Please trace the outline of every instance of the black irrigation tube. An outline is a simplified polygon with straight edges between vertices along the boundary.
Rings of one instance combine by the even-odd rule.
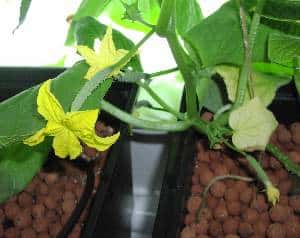
[[[94,168],[95,163],[94,160],[91,160],[88,165],[86,172],[87,174],[87,178],[84,190],[78,203],[67,222],[59,233],[57,237],[58,238],[67,238],[69,234],[73,229],[81,215],[84,209],[85,209],[93,191],[95,181]]]

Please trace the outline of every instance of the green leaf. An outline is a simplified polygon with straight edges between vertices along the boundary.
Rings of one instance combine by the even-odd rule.
[[[71,107],[71,111],[77,111],[82,110],[81,108],[87,99],[99,85],[102,85],[102,87],[106,84],[105,89],[106,89],[98,99],[99,100],[101,100],[105,95],[105,94],[110,87],[112,83],[112,79],[107,79],[110,74],[113,70],[113,68],[109,67],[97,73],[96,74],[92,79],[87,81],[83,87],[82,87],[72,103]]]
[[[124,17],[126,10],[123,4],[120,0],[112,0],[107,9],[107,12],[112,20],[116,23],[126,28],[135,30],[143,32],[148,32],[152,29],[151,28],[142,24],[138,22],[132,22],[131,20],[125,19],[124,18]],[[138,3],[138,8],[144,21],[152,25],[156,25],[156,23],[158,19],[160,11],[160,7],[158,1],[156,0],[123,0],[123,2],[127,4],[131,4],[137,1]]]
[[[135,21],[143,23],[144,21],[141,15],[141,13],[138,7],[138,1],[135,2],[131,4],[128,4],[122,1],[122,3],[125,9],[125,13],[124,14],[123,19],[126,19],[131,21]]]
[[[300,93],[300,56],[298,56],[297,58],[296,56],[295,63],[295,71],[294,80],[298,95],[299,97]]]
[[[265,107],[257,96],[246,103],[242,106],[232,112],[229,117],[229,124],[233,131],[232,141],[235,146],[239,149],[245,151],[252,151],[259,150],[264,151],[274,130],[277,128],[278,123],[275,118],[272,112],[266,109]]]
[[[44,162],[47,157],[49,150],[50,146],[49,139],[42,144],[35,147],[30,147],[23,144],[16,144],[12,145],[7,148],[0,150],[0,204],[13,195],[21,191],[25,188],[35,175],[40,169]]]
[[[275,33],[277,34],[270,34],[268,44],[268,54],[269,60],[275,63],[280,64],[286,66],[293,67],[295,57],[300,55],[300,37],[290,36],[290,35]]]
[[[31,0],[22,0],[21,3],[20,7],[19,20],[18,24],[14,30],[14,31],[18,29],[23,23],[24,22],[28,12],[31,2]]]
[[[293,68],[287,67],[274,63],[256,62],[252,64],[253,71],[254,70],[258,72],[269,74],[282,77],[291,77],[294,75],[294,71]]]
[[[237,7],[236,9],[235,1],[231,2],[225,4],[216,12],[203,20],[186,34],[184,38],[189,44],[192,49],[196,50],[202,61],[205,66],[212,66],[225,63],[238,65],[242,65],[244,60],[244,49],[239,17]],[[267,43],[268,33],[275,31],[265,25],[260,25],[258,29],[255,46],[254,45],[252,61],[265,61],[267,54]],[[249,16],[246,20],[250,21]]]
[[[105,36],[107,26],[99,22],[92,17],[84,17],[76,22],[75,26],[75,33],[74,31],[76,41],[78,45],[85,45],[89,47],[89,48],[93,48],[95,39],[99,38],[100,40]],[[118,31],[113,29],[113,40],[117,49],[122,49],[131,50],[134,46],[133,42]],[[134,56],[131,60],[127,65],[127,66],[131,67],[135,70],[142,71],[142,67],[138,56]]]
[[[277,19],[286,20],[299,20],[300,18],[300,2],[297,0],[267,0],[263,10],[263,14]]]
[[[77,21],[81,18],[87,16],[89,16],[96,17],[100,15],[106,7],[111,1],[112,0],[100,0],[102,1],[96,0],[82,0],[82,1],[79,7],[74,15],[72,19],[72,22],[69,28],[66,40],[65,45],[72,45],[74,42],[74,26],[76,22]]]
[[[196,0],[177,0],[176,3],[176,28],[179,34],[183,36],[203,19],[203,17],[200,6]]]
[[[286,77],[281,77],[269,74],[266,74],[253,71],[251,75],[251,84],[253,88],[254,94],[255,97],[259,97],[263,104],[266,106],[270,104],[275,96],[276,90],[280,87],[289,83],[292,78]],[[228,97],[230,101],[234,102],[236,93],[239,76],[239,71],[240,71],[238,67],[223,65],[215,67],[216,72],[222,76],[226,86]],[[245,99],[246,101],[250,99],[248,91]]]
[[[45,126],[46,121],[38,114],[37,110],[36,99],[39,87],[39,85],[22,92],[7,100],[0,103],[0,148],[14,143],[19,142],[33,134],[37,131]],[[81,62],[75,65],[54,79],[51,85],[51,90],[63,107],[66,112],[70,111],[71,105],[75,97],[86,82],[84,78],[87,71],[88,67],[85,63]],[[99,102],[99,97],[101,97],[106,89],[107,85],[103,85],[103,89],[101,86],[97,88],[84,104],[82,108],[83,110],[94,109],[98,108]]]
[[[225,89],[217,80],[213,79],[211,79],[209,83],[208,91],[206,95],[206,97],[204,101],[204,107],[208,109],[210,111],[215,113],[216,112],[221,108],[224,106],[226,99],[226,95],[223,94],[225,93],[223,89]]]
[[[158,94],[165,102],[175,110],[179,111],[181,103],[182,96],[183,90],[183,80],[181,74],[170,74],[168,79],[166,75],[153,79],[150,84],[152,90]],[[141,88],[138,94],[137,101],[148,101],[156,110],[150,108],[148,107],[143,107],[135,108],[133,114],[140,119],[148,120],[153,121],[159,121],[163,120],[168,121],[176,121],[177,119],[171,114],[167,112],[160,110],[156,109],[161,108],[161,107],[145,90]]]

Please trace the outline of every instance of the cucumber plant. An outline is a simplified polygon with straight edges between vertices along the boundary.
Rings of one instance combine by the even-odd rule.
[[[111,138],[97,138],[91,131],[96,119],[95,115],[102,110],[133,127],[163,131],[183,131],[191,128],[207,136],[211,148],[216,149],[226,147],[244,156],[257,174],[257,178],[264,186],[268,201],[274,205],[280,198],[279,191],[272,183],[256,158],[254,151],[266,151],[272,154],[293,174],[300,175],[300,167],[292,161],[274,145],[269,143],[271,136],[278,124],[275,117],[268,107],[273,100],[278,88],[292,82],[300,93],[300,68],[299,64],[300,46],[299,25],[300,13],[300,2],[289,0],[259,0],[255,1],[231,0],[210,16],[204,18],[197,0],[109,0],[103,1],[83,0],[75,14],[68,18],[71,22],[66,41],[66,45],[73,45],[84,59],[75,64],[60,75],[44,84],[35,86],[5,101],[0,103],[0,144],[1,148],[0,169],[0,202],[22,190],[42,165],[51,146],[59,157],[76,158],[81,152],[81,142],[100,149],[106,149],[117,140],[118,134]],[[142,106],[170,113],[176,120],[147,120],[136,114],[127,113],[104,99],[112,84],[119,81],[137,85],[145,90],[161,108],[157,108],[145,101]],[[144,72],[139,57],[139,48],[155,34],[164,38],[172,51],[177,67],[152,73]],[[184,100],[186,112],[182,112],[174,108],[161,98],[158,92],[152,89],[151,82],[154,77],[175,72],[180,73],[184,82],[185,96]],[[145,36],[136,44],[118,31],[99,22],[96,17],[104,13],[109,15],[112,21],[124,27],[144,32]],[[23,0],[21,7],[20,26],[25,19],[31,1]],[[208,122],[200,118],[205,110],[215,113],[213,120]],[[99,49],[94,50],[94,41],[100,38],[101,44]],[[223,81],[216,79],[217,74]],[[62,143],[68,145],[63,148]]]

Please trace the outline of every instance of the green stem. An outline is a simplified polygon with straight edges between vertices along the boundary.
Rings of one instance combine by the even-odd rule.
[[[202,77],[198,79],[196,83],[197,84],[196,89],[196,93],[197,93],[199,108],[198,106],[198,110],[200,113],[202,109],[204,105],[204,103],[206,98],[210,83],[210,77]]]
[[[198,115],[197,110],[197,103],[196,86],[193,79],[194,78],[191,72],[191,68],[189,66],[189,58],[184,51],[181,46],[176,35],[177,34],[170,34],[166,37],[176,62],[183,77],[185,83],[186,95],[186,99],[187,113],[189,118],[193,118],[197,116]]]
[[[189,121],[172,122],[160,121],[156,122],[139,119],[126,112],[123,111],[103,99],[100,102],[99,107],[103,110],[124,122],[130,125],[141,128],[146,129],[161,131],[183,131],[187,129],[191,126],[191,122]]]
[[[282,153],[278,147],[272,144],[268,144],[266,148],[266,150],[274,156],[284,165],[287,170],[299,176],[300,176],[300,166],[289,159],[289,157]]]
[[[156,32],[159,36],[164,37],[166,37],[169,33],[173,31],[172,27],[172,19],[171,19],[174,12],[176,1],[174,0],[163,0],[161,7],[160,15],[156,27]]]
[[[147,74],[147,78],[152,78],[168,74],[175,72],[179,70],[178,67],[174,67],[174,68],[169,69],[156,72],[155,73]]]
[[[249,81],[249,77],[251,72],[251,67],[252,53],[254,46],[257,33],[257,31],[260,21],[261,14],[265,1],[266,0],[259,0],[258,2],[256,11],[251,22],[250,31],[250,32],[248,37],[246,18],[244,10],[239,1],[238,2],[240,14],[242,31],[243,32],[243,36],[245,52],[245,56],[244,63],[241,69],[236,96],[236,99],[232,109],[233,110],[242,105],[244,101],[247,90],[247,85]]]
[[[260,180],[265,186],[265,187],[270,184],[272,184],[268,177],[268,176],[256,159],[252,156],[238,149],[234,146],[229,143],[230,142],[225,141],[224,142],[228,147],[244,156],[252,168],[256,171],[257,175]]]
[[[194,128],[199,132],[208,136],[208,137],[210,136],[209,123],[205,122],[204,120],[200,118],[196,118],[196,119],[191,120],[191,122]]]
[[[226,179],[230,179],[239,180],[247,182],[252,182],[253,180],[252,178],[235,175],[231,175],[229,174],[227,175],[217,176],[212,179],[206,187],[204,191],[203,191],[201,204],[200,206],[196,211],[196,223],[199,223],[200,221],[200,219],[201,213],[204,208],[206,204],[207,197],[209,190],[213,184],[217,182],[218,181]]]
[[[141,87],[146,90],[149,95],[163,108],[167,111],[174,115],[177,118],[181,120],[184,120],[184,115],[181,113],[175,110],[164,101],[159,95],[155,93],[147,83],[138,82],[137,84]]]

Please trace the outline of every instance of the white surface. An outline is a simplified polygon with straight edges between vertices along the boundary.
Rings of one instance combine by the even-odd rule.
[[[75,11],[81,0],[33,0],[27,17],[25,23],[13,35],[12,32],[18,21],[19,7],[21,0],[0,0],[0,30],[1,34],[0,41],[0,66],[43,66],[54,63],[65,55],[70,56],[66,62],[67,66],[71,65],[78,58],[74,57],[74,49],[63,46],[68,27],[66,20],[67,16]],[[141,55],[143,64],[146,71],[152,72],[173,66],[174,62],[167,47],[165,41],[158,37],[153,37],[141,50]],[[205,16],[209,15],[219,7],[226,0],[199,0]],[[123,30],[135,42],[143,36],[138,32]],[[106,18],[104,21],[108,22]],[[150,45],[153,47],[146,47]]]

